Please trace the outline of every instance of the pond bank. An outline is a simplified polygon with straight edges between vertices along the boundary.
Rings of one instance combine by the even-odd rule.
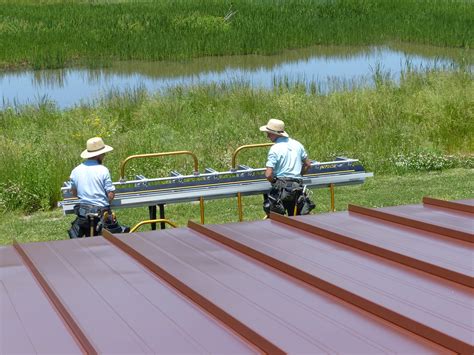
[[[0,72],[0,109],[10,106],[36,103],[49,100],[61,108],[71,107],[82,102],[92,102],[110,94],[142,89],[151,92],[164,92],[169,88],[213,84],[221,85],[236,82],[255,88],[271,89],[281,85],[302,85],[309,92],[326,94],[334,91],[373,86],[377,77],[383,76],[397,83],[404,72],[444,68],[448,70],[464,65],[474,57],[474,50],[462,50],[427,46],[399,45],[390,46],[317,46],[296,50],[286,50],[277,55],[265,56],[258,55],[236,56],[208,57],[176,62],[165,61],[157,62],[129,61],[111,63],[109,67],[100,69],[76,68],[50,70]]]

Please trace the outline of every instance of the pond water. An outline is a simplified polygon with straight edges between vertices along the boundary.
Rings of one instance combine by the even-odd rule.
[[[113,63],[104,69],[71,68],[59,70],[20,71],[0,73],[0,108],[24,104],[33,104],[47,100],[54,101],[59,108],[66,108],[82,103],[89,103],[99,100],[111,92],[123,92],[127,90],[145,89],[151,93],[165,90],[171,87],[215,83],[243,83],[250,86],[271,89],[277,83],[301,83],[311,90],[324,93],[340,89],[371,85],[376,74],[398,81],[401,71],[412,70],[420,71],[429,68],[455,68],[460,53],[442,48],[407,46],[351,47],[323,47],[319,46],[299,50],[288,50],[276,55],[262,56],[258,55],[236,56],[208,57],[179,62],[145,62],[137,61]]]

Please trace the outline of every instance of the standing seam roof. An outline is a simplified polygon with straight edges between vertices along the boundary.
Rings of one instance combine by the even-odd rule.
[[[422,205],[369,209],[351,205],[348,212],[290,217],[271,215],[269,220],[218,225],[202,225],[192,222],[185,228],[117,235],[105,232],[103,237],[15,245],[0,248],[1,318],[0,353],[29,352],[100,353],[104,352],[165,353],[286,353],[295,352],[318,353],[371,353],[392,352],[415,353],[473,353],[474,326],[472,253],[474,200],[444,201],[425,197]]]

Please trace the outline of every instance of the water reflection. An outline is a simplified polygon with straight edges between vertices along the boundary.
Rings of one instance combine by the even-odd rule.
[[[113,63],[110,67],[102,69],[89,69],[79,68],[56,70],[10,72],[0,73],[0,89],[2,100],[1,106],[33,103],[47,99],[54,101],[61,108],[71,107],[82,102],[90,102],[105,96],[112,90],[117,92],[139,88],[144,88],[151,92],[161,91],[171,87],[213,83],[227,83],[238,82],[255,87],[270,88],[283,83],[302,83],[309,89],[323,93],[356,86],[371,85],[375,73],[382,73],[394,80],[398,80],[402,70],[421,70],[425,68],[446,68],[456,66],[466,54],[472,56],[472,52],[451,50],[440,48],[411,46],[357,47],[316,47],[286,51],[280,54],[268,56],[251,55],[241,56],[209,57],[180,62],[139,62],[135,61]]]

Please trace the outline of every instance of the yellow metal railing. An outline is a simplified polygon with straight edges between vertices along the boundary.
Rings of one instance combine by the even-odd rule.
[[[198,160],[195,154],[190,151],[175,151],[171,152],[151,153],[143,154],[131,155],[121,162],[120,167],[120,180],[123,181],[125,176],[125,167],[128,162],[133,159],[144,158],[160,157],[164,156],[185,155],[191,155],[193,159],[194,163],[194,173],[198,173],[199,170],[198,165]]]
[[[236,160],[237,154],[241,151],[245,149],[253,148],[264,147],[272,146],[275,143],[261,143],[259,144],[253,144],[241,146],[237,148],[234,152],[232,156],[232,169],[235,169],[236,167]]]
[[[237,148],[234,152],[232,156],[232,169],[235,170],[236,168],[236,160],[237,154],[241,151],[245,149],[255,148],[266,147],[272,146],[275,143],[261,143],[259,144],[253,144],[241,146]],[[242,196],[240,192],[238,192],[237,195],[238,208],[239,222],[243,222],[243,209]]]
[[[132,228],[131,229],[129,233],[133,233],[134,232],[140,227],[143,225],[155,223],[164,223],[168,224],[174,228],[177,228],[177,225],[169,220],[165,219],[154,219],[152,220],[148,220],[142,221],[137,224]]]

